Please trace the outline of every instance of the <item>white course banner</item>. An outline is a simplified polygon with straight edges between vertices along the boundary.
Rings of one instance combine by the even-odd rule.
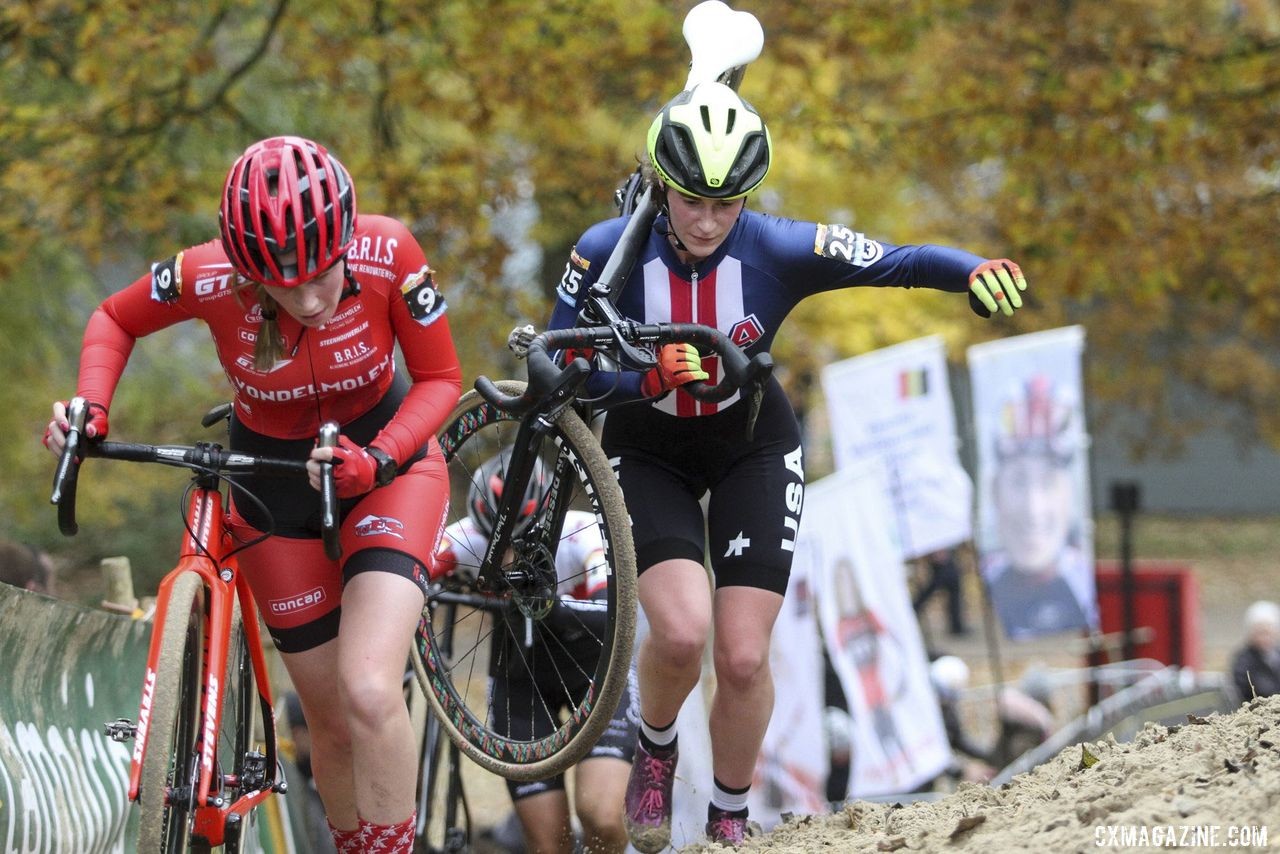
[[[830,423],[836,468],[844,468],[866,459],[878,459],[886,469],[889,507],[899,529],[904,556],[912,559],[971,539],[973,486],[959,459],[957,437],[943,342],[939,336],[928,336],[832,364],[823,370],[822,379]]]
[[[750,816],[767,831],[777,825],[785,813],[798,815],[823,813],[827,808],[825,794],[829,760],[823,725],[824,666],[808,565],[794,562],[783,605],[773,629],[770,654],[775,700],[771,718],[757,762],[749,800]]]
[[[992,341],[970,347],[967,356],[971,375],[978,481],[978,530],[975,537],[983,577],[1006,636],[1014,640],[1097,627],[1092,523],[1088,469],[1088,438],[1084,424],[1082,362],[1085,338],[1082,326],[1072,326]]]
[[[951,752],[937,698],[929,679],[927,657],[909,597],[905,566],[894,539],[895,522],[883,504],[883,469],[876,460],[865,460],[808,486],[795,563],[804,565],[811,579],[823,638],[848,702],[853,760],[848,796],[856,798],[909,792],[940,775],[951,763]]]

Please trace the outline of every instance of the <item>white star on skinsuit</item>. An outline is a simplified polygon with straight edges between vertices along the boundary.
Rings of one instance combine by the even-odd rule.
[[[741,556],[745,549],[749,547],[751,543],[750,539],[744,537],[744,532],[740,531],[738,535],[733,539],[729,541],[729,547],[724,556],[724,557],[735,556]]]

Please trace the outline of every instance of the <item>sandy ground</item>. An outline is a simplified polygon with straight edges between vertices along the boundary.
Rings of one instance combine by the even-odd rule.
[[[1052,760],[998,788],[968,784],[940,801],[904,805],[852,803],[836,814],[795,818],[763,836],[749,839],[742,850],[776,852],[884,852],[888,851],[965,852],[1126,850],[1139,851],[1176,847],[1194,851],[1227,846],[1255,850],[1280,846],[1280,697],[1250,701],[1233,714],[1190,719],[1186,724],[1167,727],[1149,723],[1132,742],[1120,744],[1111,739],[1069,747]],[[722,846],[697,844],[680,849],[685,852],[724,851]]]
[[[1279,700],[1226,717],[1210,716],[1205,724],[1189,724],[1172,730],[1152,724],[1129,744],[1091,743],[1086,748],[1101,761],[1086,771],[1080,770],[1081,750],[1079,744],[1003,789],[967,785],[940,801],[893,805],[855,803],[834,814],[800,817],[749,843],[748,850],[791,852],[832,851],[1005,851],[1150,850],[1175,847],[1184,850],[1209,850],[1203,835],[1217,828],[1219,845],[1226,846],[1228,828],[1266,826],[1268,843],[1280,851],[1280,751],[1280,705]],[[966,723],[981,744],[993,737],[987,688],[998,670],[1005,680],[1016,681],[1031,668],[1045,668],[1067,678],[1084,663],[1084,640],[1062,635],[1015,644],[999,641],[999,665],[994,664],[985,631],[976,577],[966,585],[971,633],[960,638],[947,635],[940,601],[932,602],[921,622],[928,644],[938,652],[959,655],[971,665],[973,697],[962,706]],[[1240,644],[1242,611],[1256,598],[1275,598],[1273,573],[1253,561],[1224,559],[1193,564],[1199,585],[1202,670],[1227,671],[1232,652]],[[501,780],[464,761],[464,777],[479,831],[501,820],[510,806]],[[1056,693],[1055,719],[1062,725],[1088,707],[1085,685],[1066,681]],[[1123,845],[1120,832],[1153,832],[1156,826],[1203,836],[1176,840],[1187,844]],[[680,850],[689,852],[722,851],[719,846],[692,845]],[[479,850],[498,850],[480,843]],[[1240,770],[1228,771],[1228,760]]]

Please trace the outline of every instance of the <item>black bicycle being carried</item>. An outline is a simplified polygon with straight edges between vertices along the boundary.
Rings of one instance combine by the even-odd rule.
[[[616,709],[630,668],[636,608],[635,563],[629,520],[617,480],[595,436],[583,418],[582,387],[593,367],[580,355],[561,368],[551,353],[591,351],[595,361],[610,360],[629,369],[646,370],[655,364],[653,349],[666,343],[689,342],[720,357],[725,378],[716,386],[694,382],[682,388],[702,401],[719,402],[748,387],[751,406],[758,406],[759,390],[772,368],[767,353],[750,360],[720,330],[696,324],[637,324],[618,315],[606,284],[593,289],[583,318],[605,322],[538,334],[527,343],[528,383],[479,378],[448,419],[438,437],[449,466],[455,519],[465,515],[468,490],[482,464],[506,448],[512,448],[492,529],[482,553],[457,555],[465,571],[434,579],[418,633],[414,661],[424,691],[444,730],[465,754],[481,766],[511,780],[535,780],[554,775],[577,763],[598,739]],[[607,594],[600,601],[559,598],[555,556],[560,543],[575,532],[564,527],[570,509],[584,510],[594,519],[603,541]],[[556,697],[535,691],[533,709],[551,716],[556,708],[570,709],[549,736],[528,739],[500,730],[489,706],[489,681],[547,672],[547,667],[575,669],[558,672]],[[531,527],[516,535],[519,507],[538,459],[549,478],[547,506]],[[597,639],[590,650],[562,656],[565,620]]]
[[[491,534],[473,552],[455,554],[461,571],[433,577],[411,660],[433,713],[425,726],[420,765],[418,852],[460,852],[470,843],[470,820],[458,765],[459,750],[487,770],[516,781],[539,780],[564,771],[584,757],[610,723],[630,674],[636,612],[636,569],[629,520],[617,479],[591,427],[594,408],[582,390],[593,369],[647,370],[655,366],[658,346],[685,341],[720,359],[722,378],[718,384],[690,383],[681,389],[702,401],[721,402],[741,392],[750,411],[746,429],[751,432],[772,364],[768,353],[749,359],[720,330],[697,324],[638,324],[621,316],[615,306],[617,290],[628,276],[659,210],[651,189],[643,186],[638,170],[617,192],[618,211],[631,217],[617,246],[588,293],[576,327],[535,335],[531,327],[514,330],[509,344],[527,360],[528,382],[477,380],[446,421],[438,437],[449,467],[452,495],[449,525],[467,516],[467,499],[481,465],[510,447],[498,505],[485,514],[495,520]],[[716,80],[737,89],[746,66],[760,54],[763,36],[755,19],[708,0],[690,10],[682,28],[691,53],[688,89],[701,80]],[[565,523],[572,509],[589,514],[604,545],[604,567],[591,566],[593,579],[603,572],[607,581],[604,599],[582,600],[557,595],[567,582],[557,573],[556,556],[562,544],[580,532]],[[520,505],[539,463],[549,475],[548,502],[532,526],[517,533]],[[557,721],[553,731],[539,738],[509,731],[499,722],[538,717]],[[519,697],[529,708],[491,709],[490,696]],[[521,680],[525,691],[510,691],[490,681]],[[453,744],[443,745],[438,732],[447,734]]]
[[[704,401],[721,402],[746,385],[761,384],[771,365],[766,355],[751,362],[720,330],[697,324],[638,324],[615,318],[611,323],[537,334],[529,344],[529,383],[493,382],[481,375],[474,391],[465,394],[439,434],[454,490],[453,508],[466,508],[467,491],[482,463],[509,446],[512,450],[485,552],[457,556],[467,570],[434,581],[419,630],[415,663],[424,692],[449,737],[477,764],[512,780],[540,780],[575,764],[595,742],[611,718],[626,681],[635,629],[635,560],[628,517],[616,476],[576,403],[591,368],[581,356],[560,368],[548,353],[559,350],[593,351],[596,359],[610,359],[631,367],[653,366],[652,346],[687,341],[722,358],[724,381],[685,390]],[[555,732],[540,739],[523,740],[494,728],[487,680],[543,671],[552,656],[562,668],[565,656],[553,656],[559,633],[549,619],[578,621],[588,633],[603,611],[604,630],[592,656],[575,655],[576,673],[562,673],[560,697],[532,697],[536,709],[571,708]],[[557,597],[556,553],[560,542],[574,533],[563,526],[570,508],[591,513],[603,541],[607,594],[603,600],[576,600]],[[537,458],[549,475],[548,506],[522,535],[514,534],[521,504]]]

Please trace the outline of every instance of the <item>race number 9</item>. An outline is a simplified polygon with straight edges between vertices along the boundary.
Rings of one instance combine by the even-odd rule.
[[[158,302],[172,302],[178,299],[181,291],[181,280],[180,276],[181,254],[160,262],[154,263],[151,268],[151,293],[152,299]]]
[[[401,288],[402,294],[412,317],[421,322],[429,321],[444,308],[444,300],[435,288],[431,268],[424,266],[423,268],[406,279]]]

